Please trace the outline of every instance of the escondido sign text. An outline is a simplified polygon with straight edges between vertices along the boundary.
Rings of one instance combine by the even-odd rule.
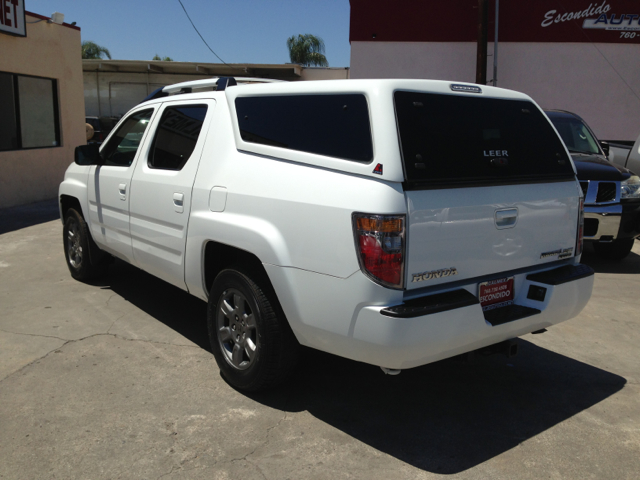
[[[611,8],[611,6],[607,4],[606,0],[600,5],[591,3],[588,8],[581,11],[559,14],[558,15],[556,10],[551,10],[546,13],[543,21],[541,24],[542,27],[547,27],[554,23],[559,23],[577,19],[585,18],[593,16],[606,14]]]

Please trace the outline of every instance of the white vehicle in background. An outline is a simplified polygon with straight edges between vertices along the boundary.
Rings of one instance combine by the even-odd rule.
[[[593,270],[579,263],[582,248],[583,200],[571,158],[543,111],[525,94],[490,87],[425,80],[357,80],[237,85],[232,77],[167,86],[128,113],[101,146],[80,146],[60,188],[60,205],[64,228],[64,250],[72,277],[83,281],[105,272],[109,256],[116,256],[208,302],[208,323],[212,350],[224,377],[237,388],[249,391],[265,388],[284,380],[295,364],[299,344],[378,366],[389,374],[506,341],[577,316],[592,293]]]
[[[626,168],[637,174],[640,174],[640,135],[635,142],[631,141],[628,142],[611,140],[607,141],[609,148],[608,157],[611,162]]]

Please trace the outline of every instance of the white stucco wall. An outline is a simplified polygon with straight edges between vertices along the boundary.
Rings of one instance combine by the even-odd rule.
[[[498,55],[498,86],[525,92],[544,108],[564,109],[577,113],[587,121],[600,139],[636,140],[640,132],[640,44],[543,43],[500,43]],[[475,82],[476,43],[467,42],[351,42],[351,78],[425,78],[471,82]],[[488,57],[487,79],[492,79],[493,57]],[[494,46],[490,43],[488,50],[491,55]]]
[[[348,67],[337,68],[329,67],[328,68],[322,67],[303,67],[300,79],[304,81],[320,80],[349,79],[349,71],[350,71]]]

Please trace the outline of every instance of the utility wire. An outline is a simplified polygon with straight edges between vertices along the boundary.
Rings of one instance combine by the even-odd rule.
[[[223,64],[228,65],[224,60],[223,60],[214,52],[200,33],[191,19],[188,13],[181,0],[178,0],[187,17],[195,30],[198,34],[202,40],[209,49]]]

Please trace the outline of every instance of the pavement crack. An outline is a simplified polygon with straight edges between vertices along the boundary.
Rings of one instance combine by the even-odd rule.
[[[273,425],[266,429],[266,433],[262,442],[254,447],[252,451],[241,457],[231,459],[228,463],[231,463],[243,460],[251,464],[257,468],[260,473],[265,479],[267,478],[258,465],[252,461],[248,458],[256,452],[259,448],[268,444],[269,438],[271,431],[279,426],[287,417],[287,413],[285,410],[284,416]]]
[[[17,332],[9,331],[4,329],[0,329],[0,331],[6,333],[10,334],[27,336],[48,338],[57,339],[65,342],[69,340],[70,339],[67,339],[55,336],[49,335],[36,334],[28,333]]]
[[[0,384],[13,376],[18,374],[25,369],[30,366],[38,362],[39,362],[47,357],[52,353],[62,348],[69,343],[75,340],[70,340],[64,341],[62,338],[61,340],[65,342],[61,345],[51,350],[42,356],[23,366],[19,369],[13,372],[0,380]]]
[[[111,333],[102,333],[93,335],[92,336],[108,335],[121,340],[128,341],[147,343],[154,344],[171,346],[176,347],[182,347],[202,349],[198,345],[194,345],[178,344],[174,343],[157,341],[145,339],[128,338],[117,334]]]
[[[65,339],[58,337],[34,334],[18,333],[8,331],[0,329],[0,331],[11,334],[39,337],[46,337],[56,339],[65,343],[51,350],[42,356],[33,360],[5,377],[0,379],[0,383],[18,374],[30,366],[48,357],[52,353],[63,348],[69,344],[74,343],[81,342],[88,339],[101,336],[110,336],[120,340],[138,342],[176,347],[196,348],[200,349],[201,347],[194,345],[177,344],[166,342],[161,342],[144,339],[133,339],[120,336],[120,335],[108,333],[98,333],[77,339]]]
[[[115,293],[113,293],[106,299],[105,303],[105,307],[109,307],[109,304],[112,299],[113,298],[117,296],[119,297],[119,295]]]
[[[126,313],[124,314],[123,314],[119,317],[115,319],[105,333],[110,334],[110,331],[116,323],[127,315]],[[108,304],[108,301],[107,302]]]
[[[156,480],[158,480],[164,477],[171,475],[171,474],[175,472],[173,471],[180,470],[180,466],[174,466],[176,465],[172,466],[170,471],[159,476]]]

